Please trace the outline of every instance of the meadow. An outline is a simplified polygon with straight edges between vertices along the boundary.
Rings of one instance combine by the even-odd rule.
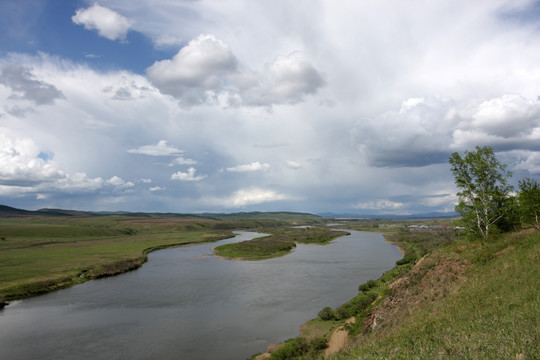
[[[41,294],[78,284],[88,280],[117,274],[138,268],[146,261],[148,252],[166,247],[214,241],[234,236],[232,229],[255,229],[294,225],[302,222],[300,216],[294,221],[287,222],[276,216],[272,219],[261,219],[258,215],[251,219],[230,218],[230,219],[175,217],[132,216],[110,215],[105,216],[0,216],[0,298],[7,300],[18,299]]]

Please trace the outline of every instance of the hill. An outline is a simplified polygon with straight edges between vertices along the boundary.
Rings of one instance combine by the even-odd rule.
[[[115,211],[86,211],[72,210],[49,208],[45,208],[34,211],[19,209],[3,205],[0,205],[0,217],[13,216],[49,216],[53,217],[58,216],[77,216],[81,217],[102,216],[120,216],[150,218],[181,218],[223,220],[255,220],[306,221],[323,222],[324,218],[320,216],[308,213],[288,212],[256,212],[220,213],[197,213],[193,214],[187,213],[181,213],[139,212]]]

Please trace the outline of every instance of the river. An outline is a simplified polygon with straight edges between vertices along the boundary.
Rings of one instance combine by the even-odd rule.
[[[4,359],[177,359],[196,360],[201,359],[242,360],[257,352],[264,352],[267,345],[298,336],[300,325],[315,317],[324,306],[336,307],[355,296],[359,284],[378,277],[392,266],[402,256],[396,247],[384,241],[381,234],[355,231],[324,246],[299,244],[292,253],[282,257],[260,261],[231,261],[214,257],[210,248],[218,245],[246,240],[261,235],[251,232],[242,231],[234,238],[208,244],[171,248],[150,253],[149,260],[138,270],[113,277],[91,281],[71,288],[13,303],[0,312],[0,357]]]

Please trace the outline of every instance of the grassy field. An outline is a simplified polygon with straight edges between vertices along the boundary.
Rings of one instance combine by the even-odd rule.
[[[324,227],[307,227],[305,228],[291,228],[263,229],[262,232],[270,233],[271,235],[237,243],[218,246],[213,249],[217,255],[232,259],[247,260],[261,260],[286,255],[296,246],[296,243],[313,244],[326,244],[338,237],[349,234],[343,231],[334,231]]]
[[[531,230],[508,234],[483,245],[462,240],[444,230],[409,231],[398,226],[388,233],[388,238],[406,250],[406,254],[396,267],[378,278],[359,285],[359,295],[336,309],[322,308],[319,317],[302,326],[300,340],[288,340],[282,348],[271,353],[270,359],[325,359],[338,360],[361,359],[540,359],[540,233]],[[323,338],[327,343],[335,330],[353,317],[357,322],[345,326],[351,340],[348,347],[337,354],[324,357]],[[361,228],[357,223],[352,228]]]
[[[150,251],[165,247],[213,241],[233,236],[231,230],[236,229],[277,227],[292,224],[283,220],[258,219],[254,220],[234,219],[230,220],[189,218],[168,218],[134,217],[114,215],[82,217],[68,216],[55,217],[45,216],[13,216],[0,218],[0,298],[10,300],[37,295],[81,283],[90,279],[113,275],[134,269],[142,265],[146,260],[146,254]]]
[[[393,289],[393,301],[402,296],[402,300],[416,300],[397,307],[391,319],[374,330],[355,339],[357,344],[344,353],[332,358],[336,360],[357,359],[540,359],[540,232],[509,234],[494,242],[481,246],[459,242],[435,251],[409,277],[405,287]]]

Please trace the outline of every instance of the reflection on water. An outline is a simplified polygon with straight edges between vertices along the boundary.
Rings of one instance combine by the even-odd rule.
[[[283,257],[261,261],[233,261],[220,259],[212,255],[211,247],[227,243],[246,240],[258,235],[251,232],[239,232],[237,237],[215,243],[160,250],[149,255],[149,260],[141,269],[114,277],[92,281],[64,290],[12,304],[0,313],[0,352],[5,359],[149,359],[244,359],[256,352],[263,352],[268,344],[278,342],[298,335],[300,325],[312,318],[325,306],[336,307],[356,295],[358,284],[376,278],[392,267],[401,256],[396,247],[385,242],[380,234],[353,231],[351,235],[337,239],[325,246],[298,244],[294,252]]]

